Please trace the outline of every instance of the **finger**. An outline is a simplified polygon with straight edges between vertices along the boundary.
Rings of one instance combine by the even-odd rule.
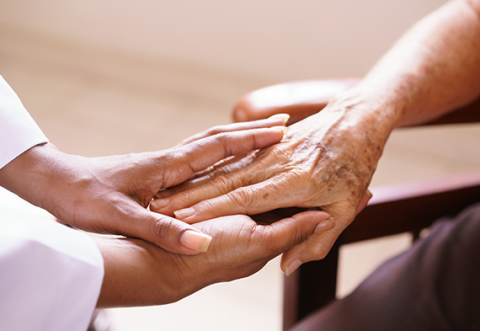
[[[196,188],[209,182],[218,176],[232,173],[243,168],[252,163],[255,158],[252,152],[246,155],[239,155],[224,159],[214,165],[194,174],[189,180],[184,182],[181,184],[161,191],[156,194],[153,203],[155,204],[157,199],[166,198],[182,192]],[[163,205],[162,202],[158,203]]]
[[[228,166],[217,173],[211,173],[201,178],[185,183],[183,187],[172,191],[180,191],[176,194],[170,195],[169,190],[159,193],[160,199],[156,199],[151,202],[152,210],[160,213],[173,216],[173,212],[196,204],[202,201],[224,195],[240,187],[247,186],[256,183],[261,183],[268,177],[268,173],[264,171],[253,171],[246,166],[250,164],[253,158],[247,158],[231,165],[232,167]],[[189,190],[185,190],[188,186]]]
[[[207,183],[207,182],[211,180],[210,175],[206,175],[201,177],[191,179],[180,184],[181,185],[174,186],[164,190],[159,191],[154,197],[154,200],[151,201],[151,209],[160,213],[159,206],[164,204],[162,199],[167,198],[171,196],[179,194],[185,191],[191,190],[196,188]]]
[[[173,186],[188,179],[195,173],[206,168],[227,157],[234,155],[245,154],[253,150],[264,148],[273,144],[280,142],[287,130],[287,127],[274,127],[272,128],[266,128],[224,133],[213,136],[170,150],[163,155],[162,162],[159,166],[167,167],[171,173],[166,175],[163,188]],[[167,160],[167,165],[164,164]]]
[[[257,154],[263,150],[254,150],[246,154],[242,154],[229,157],[222,160],[218,162],[212,166],[198,172],[190,178],[193,179],[207,176],[208,177],[213,178],[218,175],[233,173],[233,172],[244,168],[248,165],[252,163],[257,158]]]
[[[369,201],[372,197],[372,193],[368,190],[367,190],[359,204],[356,210],[356,213],[354,214],[358,215],[367,205]]]
[[[323,229],[319,229],[301,244],[294,247],[289,250],[282,255],[281,267],[287,276],[294,272],[301,265],[308,262],[324,259],[333,246],[338,237],[353,218],[353,214],[350,218],[350,213],[346,213],[346,216],[329,219],[330,224],[325,224]]]
[[[163,199],[189,190],[192,190],[212,181],[216,178],[223,175],[232,174],[243,169],[243,170],[257,159],[258,152],[262,150],[257,149],[242,155],[236,155],[228,157],[203,170],[197,172],[188,180],[177,186],[170,187],[157,193],[152,204],[154,211],[171,215],[173,211],[173,207],[168,209],[164,209],[171,201]],[[211,193],[206,195],[204,194],[200,195],[196,190],[185,194],[192,197],[198,197],[190,202],[186,197],[181,195],[172,199],[179,201],[184,201],[184,204],[178,203],[174,206],[180,208],[190,206],[200,201],[219,195],[216,185],[216,183],[210,183],[210,188],[213,189]],[[222,190],[223,194],[237,187],[248,184],[244,183],[227,190]],[[243,178],[252,178],[251,172],[244,173]],[[202,187],[200,190],[206,189]],[[284,128],[285,132],[288,129]]]
[[[212,238],[190,225],[183,222],[167,216],[151,212],[139,206],[134,209],[134,214],[126,219],[126,222],[120,223],[124,225],[124,229],[116,229],[117,233],[121,233],[128,236],[140,238],[148,241],[170,252],[179,254],[192,255],[207,251]]]
[[[264,232],[259,231],[258,233],[266,242],[262,242],[262,247],[267,247],[271,248],[273,255],[277,255],[299,244],[311,236],[317,228],[327,228],[331,218],[329,214],[319,211],[306,211],[273,223],[271,225],[260,227]],[[321,225],[323,224],[327,224],[327,226]]]
[[[239,131],[262,128],[267,128],[277,126],[285,126],[289,119],[290,115],[286,114],[278,114],[265,119],[253,121],[241,123],[236,123],[225,125],[216,126],[209,129],[203,132],[199,133],[184,140],[178,144],[180,146],[188,144],[201,139],[221,133]]]
[[[288,276],[290,275],[303,264],[312,261],[320,260],[324,258],[332,248],[335,241],[339,234],[333,229],[336,223],[332,220],[327,224],[323,225],[317,230],[304,242],[292,248],[283,254],[281,262],[281,270]],[[328,240],[324,239],[328,235]],[[326,234],[325,231],[329,231]]]
[[[273,177],[263,181],[261,178],[250,178],[243,176],[224,176],[216,179],[211,182],[222,181],[221,185],[213,184],[210,190],[207,186],[203,192],[199,188],[196,193],[203,197],[213,194],[214,198],[203,200],[195,204],[190,207],[173,211],[176,218],[189,223],[194,223],[211,218],[235,214],[242,214],[253,215],[269,211],[275,209],[279,206],[283,208],[293,207],[297,205],[298,201],[290,196],[283,194],[284,190],[279,184],[278,178]],[[188,196],[190,191],[182,193],[190,202],[199,197],[193,196]],[[242,179],[258,183],[248,186],[249,182],[241,183]],[[231,191],[227,193],[221,190]],[[173,200],[172,205],[177,202]],[[170,204],[167,208],[171,208]]]

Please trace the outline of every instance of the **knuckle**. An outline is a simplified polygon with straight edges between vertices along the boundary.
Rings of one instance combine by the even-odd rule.
[[[320,260],[324,259],[327,255],[329,251],[329,247],[328,249],[326,246],[321,243],[317,243],[316,245],[313,245],[309,247],[309,252],[310,257],[314,260]]]
[[[249,136],[250,144],[251,148],[249,149],[257,148],[257,146],[260,146],[260,141],[259,143],[257,135],[253,132],[253,131],[249,131]]]
[[[308,233],[304,231],[296,231],[293,235],[293,239],[294,245],[298,245],[304,242],[307,238],[310,233]]]
[[[210,200],[205,200],[196,205],[197,214],[198,213],[208,214],[210,211],[214,211],[216,206],[215,202]]]
[[[211,141],[219,145],[223,149],[224,153],[223,159],[224,158],[233,155],[233,153],[231,153],[235,150],[234,146],[238,143],[229,135],[229,133],[224,132],[220,132],[213,135],[210,137]]]
[[[269,226],[264,226],[256,225],[251,228],[249,233],[247,245],[255,254],[260,260],[265,259],[269,259],[285,251],[280,246],[278,238]]]
[[[236,147],[239,143],[231,137],[226,133],[220,133],[219,135],[218,133],[219,140],[222,145],[225,152],[225,157],[230,156],[235,154]]]
[[[240,207],[243,213],[246,213],[249,206],[252,205],[252,189],[251,189],[247,187],[243,187],[241,188],[236,190],[232,192],[229,196],[232,201],[239,207]]]
[[[272,232],[273,231],[268,231],[269,227],[265,227],[257,225],[252,229],[250,237],[253,242],[254,238],[258,237],[261,243],[267,244],[267,245],[271,243],[274,236]]]
[[[210,136],[216,135],[224,132],[225,130],[224,126],[220,125],[217,125],[212,127],[206,131],[206,134]]]
[[[197,194],[197,190],[195,189],[191,189],[182,192],[172,197],[171,207],[183,206],[187,206]]]
[[[292,153],[290,149],[286,146],[282,145],[275,145],[271,147],[269,151],[269,155],[268,155],[270,159],[279,160],[292,160]]]
[[[174,220],[170,218],[166,217],[161,217],[154,222],[152,231],[157,239],[160,240],[160,241],[172,236],[172,231],[175,231],[176,229],[174,225]]]
[[[164,208],[164,212],[166,210],[173,211],[192,206],[194,204],[200,201],[201,199],[201,194],[197,189],[193,188],[194,189],[184,191],[179,193],[175,195],[170,198],[170,203]]]
[[[222,194],[225,194],[233,190],[237,187],[238,187],[235,182],[237,181],[232,177],[234,176],[228,176],[220,175],[216,177],[209,183],[216,190]]]

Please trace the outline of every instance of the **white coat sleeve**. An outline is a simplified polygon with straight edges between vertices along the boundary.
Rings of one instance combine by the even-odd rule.
[[[26,211],[25,208],[17,208],[0,204],[0,331],[86,331],[100,292],[104,272],[103,259],[98,248],[90,237],[82,232],[74,230],[36,213]]]
[[[91,238],[84,233],[71,229],[45,217],[36,208],[0,187],[0,331],[62,331],[66,330],[85,331],[88,325],[99,295],[104,273],[103,260],[99,250]],[[31,147],[49,141],[25,109],[17,96],[0,75],[0,169]]]
[[[44,143],[49,141],[27,111],[16,94],[0,75],[0,169],[21,154],[33,146]]]

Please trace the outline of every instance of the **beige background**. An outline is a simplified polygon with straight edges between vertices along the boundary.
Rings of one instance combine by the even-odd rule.
[[[379,56],[412,24],[445,1],[441,0],[263,0],[135,0],[48,0],[44,1],[24,0],[1,0],[0,22],[13,26],[59,37],[66,40],[136,54],[180,60],[245,74],[281,80],[344,75],[363,75]]]
[[[445,1],[429,0],[336,0],[269,1],[265,0],[221,1],[179,1],[47,0],[43,1],[3,0],[0,6],[0,73],[13,87],[52,142],[67,152],[90,156],[106,155],[168,148],[187,136],[214,125],[229,122],[231,106],[241,95],[253,89],[285,80],[322,77],[363,75],[381,54],[415,21]],[[121,309],[110,310],[114,330],[280,330],[282,276],[276,259],[255,276],[227,284],[214,285],[176,304],[160,307]],[[397,131],[392,135],[373,181],[374,186],[402,182],[480,168],[478,148],[480,129],[476,124],[449,128],[407,129]],[[409,246],[408,234],[371,243],[353,245],[342,250],[339,295],[346,295],[378,262]]]

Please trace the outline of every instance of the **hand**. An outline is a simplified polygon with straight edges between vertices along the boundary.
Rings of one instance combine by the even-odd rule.
[[[262,221],[268,225],[259,225],[246,215],[228,216],[195,224],[198,230],[210,235],[213,239],[208,252],[192,256],[172,254],[141,240],[129,239],[111,239],[95,238],[104,259],[105,267],[105,275],[98,303],[100,307],[167,304],[178,300],[210,284],[228,281],[248,276],[258,271],[271,259],[304,240],[318,227],[327,227],[332,224],[324,221],[330,216],[321,212],[304,212],[289,218],[283,218],[274,212],[262,216]],[[315,217],[311,217],[311,213],[315,213]]]
[[[167,250],[182,254],[195,254],[206,250],[211,238],[189,225],[170,217],[151,212],[147,208],[150,201],[158,191],[180,183],[186,180],[193,174],[231,155],[241,154],[279,142],[283,136],[282,128],[258,128],[285,124],[283,120],[277,118],[239,127],[237,125],[221,127],[202,134],[199,140],[179,147],[157,152],[94,158],[88,158],[61,153],[51,144],[36,146],[21,155],[0,170],[0,184],[34,204],[47,210],[57,217],[61,222],[80,229],[100,233],[110,233],[145,239]],[[220,133],[231,129],[237,132]]]
[[[210,218],[234,213],[255,214],[278,208],[295,207],[311,208],[318,207],[331,215],[336,223],[332,231],[315,233],[313,237],[285,254],[282,268],[292,270],[286,266],[324,258],[339,235],[353,220],[357,211],[369,199],[365,194],[386,140],[391,129],[382,124],[382,118],[372,111],[369,107],[347,96],[335,100],[321,112],[291,126],[287,135],[281,143],[258,152],[251,153],[246,157],[180,187],[165,191],[160,194],[161,199],[155,200],[156,204],[162,206],[158,211],[170,215],[175,212],[177,218],[191,223]]]

